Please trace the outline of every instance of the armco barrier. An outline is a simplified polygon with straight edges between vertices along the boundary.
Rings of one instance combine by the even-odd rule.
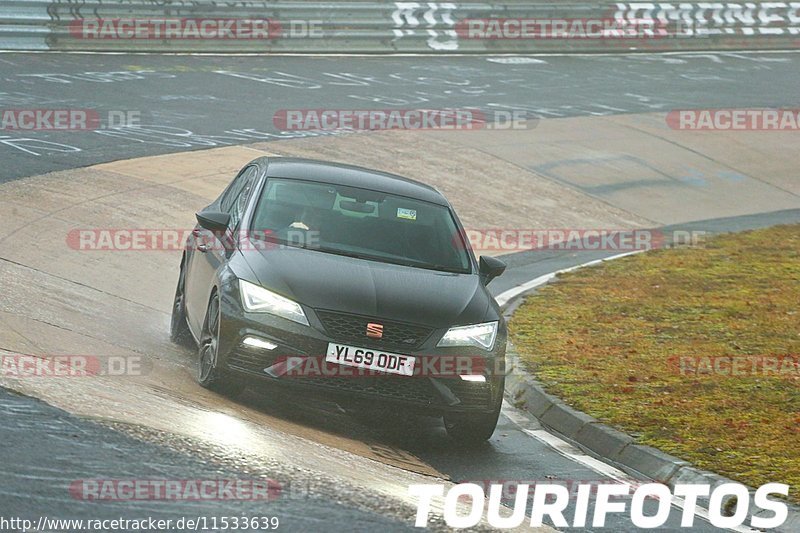
[[[344,2],[241,0],[1,0],[0,5],[0,50],[45,50],[308,53],[516,53],[567,51],[585,52],[645,50],[788,49],[800,46],[800,2],[684,3],[532,1],[478,2],[392,2],[354,1]],[[664,34],[635,37],[580,38],[573,35],[545,38],[476,38],[465,31],[468,21],[477,19],[503,21],[522,19],[580,21],[612,20],[632,24],[652,23]],[[269,28],[254,38],[199,38],[190,31],[175,39],[175,34],[161,33],[154,38],[128,38],[119,30],[136,21],[160,25],[182,20],[183,26],[212,21],[268,22]]]

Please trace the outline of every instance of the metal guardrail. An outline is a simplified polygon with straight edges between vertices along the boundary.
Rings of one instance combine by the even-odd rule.
[[[293,53],[522,53],[556,51],[687,50],[756,48],[767,49],[797,48],[800,43],[800,2],[729,3],[560,2],[556,0],[480,2],[392,2],[354,1],[340,2],[261,0],[3,0],[0,4],[0,50],[54,50]],[[523,19],[576,21],[613,20],[637,24],[647,20],[666,30],[666,35],[631,38],[467,38],[465,22],[476,19]],[[122,21],[203,21],[233,19],[240,21],[271,21],[270,35],[250,39],[164,38],[122,38],[112,32],[101,33],[103,28],[119,28]]]

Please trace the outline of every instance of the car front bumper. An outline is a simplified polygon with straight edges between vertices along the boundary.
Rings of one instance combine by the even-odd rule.
[[[427,339],[412,349],[379,344],[365,336],[357,341],[331,335],[319,318],[315,310],[304,308],[310,324],[306,326],[269,314],[244,312],[235,293],[221,299],[221,324],[218,363],[224,370],[242,377],[270,382],[346,404],[372,406],[376,403],[402,405],[420,413],[438,415],[454,412],[492,413],[502,398],[505,368],[506,328],[500,328],[493,351],[469,347],[436,348],[436,344],[447,328],[434,329]],[[413,356],[416,360],[414,377],[363,371],[357,368],[324,362],[329,343],[352,345],[373,350]],[[247,345],[243,342],[249,336],[274,345],[272,349]],[[463,368],[469,368],[469,375],[482,375],[484,381],[460,378]],[[299,360],[305,363],[291,369]]]

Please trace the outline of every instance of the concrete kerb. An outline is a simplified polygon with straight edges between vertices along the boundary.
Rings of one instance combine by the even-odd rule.
[[[524,367],[514,346],[509,342],[507,353],[506,397],[511,404],[532,414],[547,428],[588,453],[605,461],[629,473],[641,475],[673,488],[679,484],[708,484],[713,488],[726,483],[738,483],[730,479],[715,473],[693,467],[690,463],[647,445],[637,444],[635,437],[600,422],[589,415],[571,407],[559,398],[546,392],[543,385]],[[555,279],[556,275],[546,275],[539,278],[545,280],[535,286],[512,296],[502,303],[501,308],[507,317],[524,297],[535,292],[539,287]],[[789,503],[789,515],[783,525],[774,531],[787,532],[800,531],[800,507]],[[762,511],[758,516],[772,517],[772,512]],[[700,505],[708,505],[708,499],[697,499]],[[749,488],[752,495],[754,489]]]

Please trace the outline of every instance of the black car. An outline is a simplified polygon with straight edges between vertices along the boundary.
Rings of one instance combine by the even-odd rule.
[[[216,201],[197,214],[198,224],[188,241],[181,262],[171,324],[171,338],[178,343],[193,339],[199,347],[199,381],[204,387],[234,395],[257,378],[331,396],[345,404],[369,406],[389,404],[393,408],[444,417],[448,434],[461,441],[482,441],[492,436],[503,398],[506,327],[498,307],[485,285],[506,268],[500,260],[483,256],[478,264],[455,212],[443,195],[428,185],[398,176],[358,167],[311,160],[262,157],[245,166]]]

